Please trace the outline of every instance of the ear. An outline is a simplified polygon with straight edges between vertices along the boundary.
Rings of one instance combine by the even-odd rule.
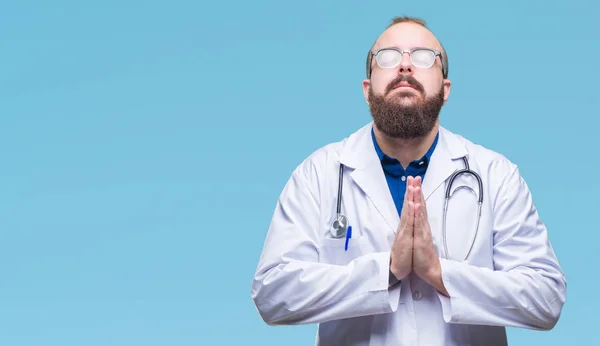
[[[370,80],[368,79],[366,79],[362,81],[362,87],[365,100],[368,105],[369,103],[368,97],[371,84],[370,86]]]
[[[451,81],[448,79],[444,79],[443,82],[444,100],[444,104],[446,103],[449,97],[451,88]]]

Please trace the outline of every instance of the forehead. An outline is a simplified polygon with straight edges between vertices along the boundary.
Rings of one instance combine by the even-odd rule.
[[[426,28],[418,24],[412,23],[399,23],[385,30],[379,37],[374,45],[374,49],[389,47],[395,47],[403,49],[408,49],[416,47],[426,47],[441,50],[441,46],[439,42],[432,32]]]

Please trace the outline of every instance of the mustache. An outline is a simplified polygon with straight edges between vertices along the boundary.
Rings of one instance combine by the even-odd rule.
[[[424,93],[424,88],[422,84],[417,81],[414,77],[407,75],[400,75],[391,82],[388,85],[386,89],[386,94],[392,91],[393,90],[395,85],[401,82],[405,82],[409,84],[417,90],[422,93]]]

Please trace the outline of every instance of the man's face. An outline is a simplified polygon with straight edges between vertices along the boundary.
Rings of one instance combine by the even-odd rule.
[[[440,110],[448,97],[450,89],[450,80],[443,80],[442,65],[440,57],[436,57],[433,66],[426,68],[418,68],[412,65],[409,53],[404,53],[400,64],[394,68],[385,68],[379,67],[373,56],[371,79],[363,81],[363,91],[368,102],[376,127],[385,134],[391,137],[408,139],[422,137],[428,134],[436,124]],[[427,29],[417,24],[411,23],[401,23],[389,28],[380,36],[373,49],[386,48],[390,47],[408,50],[417,47],[433,48],[441,52],[442,48],[435,36]]]

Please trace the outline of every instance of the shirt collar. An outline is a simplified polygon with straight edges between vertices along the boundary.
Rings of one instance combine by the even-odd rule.
[[[375,149],[382,164],[384,163],[397,162],[397,160],[385,154],[382,150],[377,142],[373,129],[371,129],[371,134]],[[431,146],[424,156],[420,159],[412,162],[418,165],[423,161],[423,165],[428,166],[431,157],[437,145],[439,137],[439,130]]]

